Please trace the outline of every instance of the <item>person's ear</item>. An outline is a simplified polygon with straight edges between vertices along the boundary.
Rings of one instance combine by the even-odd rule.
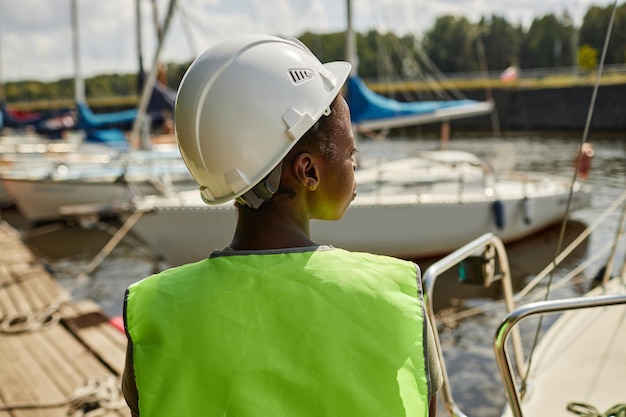
[[[293,165],[295,175],[299,183],[305,188],[310,191],[314,191],[317,189],[319,182],[319,170],[317,166],[317,160],[311,153],[303,152],[295,157]]]

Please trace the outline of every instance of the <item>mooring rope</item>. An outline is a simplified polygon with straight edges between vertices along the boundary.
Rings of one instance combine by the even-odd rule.
[[[554,263],[551,263],[538,274],[521,290],[515,296],[515,301],[518,302],[523,298],[528,296],[527,300],[536,300],[546,297],[543,293],[538,295],[530,296],[529,294],[552,269],[557,266],[574,250],[620,206],[626,199],[626,191],[624,191],[592,224],[586,227],[584,231],[561,252]],[[479,306],[463,310],[457,313],[449,314],[437,318],[437,323],[443,324],[447,324],[478,315],[490,310],[497,308],[503,304],[503,300],[497,300],[492,302],[482,304]],[[559,280],[558,283],[553,285],[553,288],[558,288],[566,284],[591,265],[613,246],[613,242],[609,241],[584,262]]]
[[[143,209],[134,211],[104,247],[97,255],[63,292],[58,298],[39,311],[19,312],[14,313],[4,316],[0,316],[0,333],[17,334],[35,331],[46,328],[58,323],[61,318],[59,311],[64,304],[73,302],[69,295],[80,285],[89,278],[90,274],[95,270],[117,245],[145,212]]]
[[[0,411],[25,410],[56,408],[68,406],[68,410],[67,415],[73,417],[95,417],[103,415],[112,410],[117,410],[126,407],[121,390],[120,378],[109,376],[108,377],[92,378],[87,379],[82,385],[78,386],[70,397],[56,401],[0,404]]]
[[[54,326],[60,322],[61,316],[59,309],[63,303],[55,303],[39,311],[24,313],[16,313],[4,316],[0,320],[0,332],[7,334],[20,334],[39,330]]]
[[[626,191],[624,191],[606,210],[571,243],[568,247],[555,257],[555,260],[552,262],[521,290],[516,295],[516,299],[522,298],[550,273],[579,245],[614,211],[626,200]]]
[[[0,311],[0,333],[9,334],[18,334],[31,332],[51,327],[59,323],[61,319],[60,308],[71,301],[67,292],[62,292],[57,298],[52,300],[49,304],[36,310],[22,311],[18,311],[3,315]],[[30,269],[25,273],[19,274],[10,282],[3,283],[0,287],[0,290],[5,291],[9,286],[20,284],[28,280],[35,279],[41,276],[44,272],[39,269]]]
[[[590,404],[574,402],[568,403],[566,409],[572,413],[582,417],[626,417],[626,403],[617,404],[613,406],[603,413]]]

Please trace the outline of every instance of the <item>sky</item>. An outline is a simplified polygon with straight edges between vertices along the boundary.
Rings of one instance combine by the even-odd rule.
[[[73,49],[73,32],[71,22],[72,1],[76,4],[78,27],[78,68],[84,77],[100,74],[137,72],[138,56],[135,0],[0,0],[0,82],[30,79],[48,81],[73,77],[76,71]],[[177,0],[179,6],[174,15],[162,49],[161,59],[166,62],[186,62],[191,60],[220,38],[245,33],[266,33],[284,36],[296,36],[307,31],[320,32],[343,31],[346,26],[346,3],[341,0]],[[401,34],[412,33],[419,37],[434,24],[437,17],[447,14],[464,16],[472,22],[478,22],[482,16],[501,15],[511,23],[528,27],[534,18],[553,13],[561,16],[565,10],[579,26],[584,14],[591,5],[605,6],[614,4],[609,0],[353,0],[353,25],[358,32],[373,29]],[[156,48],[156,35],[153,4],[157,7],[158,20],[162,21],[170,0],[139,0],[141,12],[141,48],[146,70],[151,66]]]

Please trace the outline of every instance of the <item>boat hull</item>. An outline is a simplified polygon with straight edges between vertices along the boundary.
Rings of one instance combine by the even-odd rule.
[[[539,231],[561,220],[565,214],[568,195],[565,188],[558,192],[551,192],[540,195],[498,199],[485,198],[472,200],[467,198],[460,202],[456,200],[436,202],[419,201],[413,196],[384,197],[368,196],[356,199],[348,209],[341,220],[333,222],[314,220],[311,225],[312,240],[320,244],[327,244],[353,251],[363,251],[405,258],[416,258],[447,253],[485,233],[492,232],[506,242],[523,238]],[[231,243],[236,223],[236,211],[232,203],[219,206],[208,206],[200,204],[197,192],[181,194],[180,198],[167,200],[157,198],[144,200],[143,215],[133,228],[134,232],[154,250],[174,266],[199,260],[210,255],[211,251],[222,249]],[[581,186],[573,193],[572,210],[588,206],[590,202],[590,191]],[[500,208],[500,220],[494,211],[494,204]]]
[[[165,145],[153,150],[138,150],[116,157],[112,154],[103,153],[97,148],[90,154],[51,154],[47,156],[19,154],[12,155],[16,162],[2,172],[0,178],[2,187],[27,221],[34,223],[57,220],[62,217],[60,207],[80,205],[106,206],[129,205],[133,199],[150,194],[161,194],[185,190],[196,189],[197,185],[184,164],[176,146]]]
[[[57,220],[61,218],[61,208],[66,206],[91,205],[96,207],[129,205],[135,197],[151,194],[163,193],[163,185],[156,181],[146,180],[129,182],[118,181],[114,178],[98,179],[93,181],[73,180],[66,181],[15,179],[3,178],[2,185],[13,202],[27,221],[35,223]],[[192,179],[186,181],[175,182],[171,191],[189,190],[198,187]]]

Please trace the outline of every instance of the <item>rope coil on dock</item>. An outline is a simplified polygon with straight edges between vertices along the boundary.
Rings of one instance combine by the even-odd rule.
[[[60,308],[69,301],[66,297],[61,297],[60,299],[39,311],[25,313],[19,312],[0,317],[0,333],[11,334],[21,334],[41,330],[58,324],[61,320]]]
[[[103,377],[101,378],[90,378],[85,381],[83,385],[78,386],[72,395],[68,398],[61,401],[8,404],[0,405],[0,411],[45,409],[48,408],[56,408],[65,406],[69,406],[67,415],[71,417],[96,417],[104,415],[109,411],[123,409],[126,405],[121,390],[121,384],[119,378],[113,377]]]
[[[61,316],[58,310],[58,307],[51,307],[45,309],[40,312],[28,314],[24,313],[18,313],[6,316],[0,321],[0,332],[8,334],[18,334],[30,332],[50,327],[59,323],[61,319]]]

